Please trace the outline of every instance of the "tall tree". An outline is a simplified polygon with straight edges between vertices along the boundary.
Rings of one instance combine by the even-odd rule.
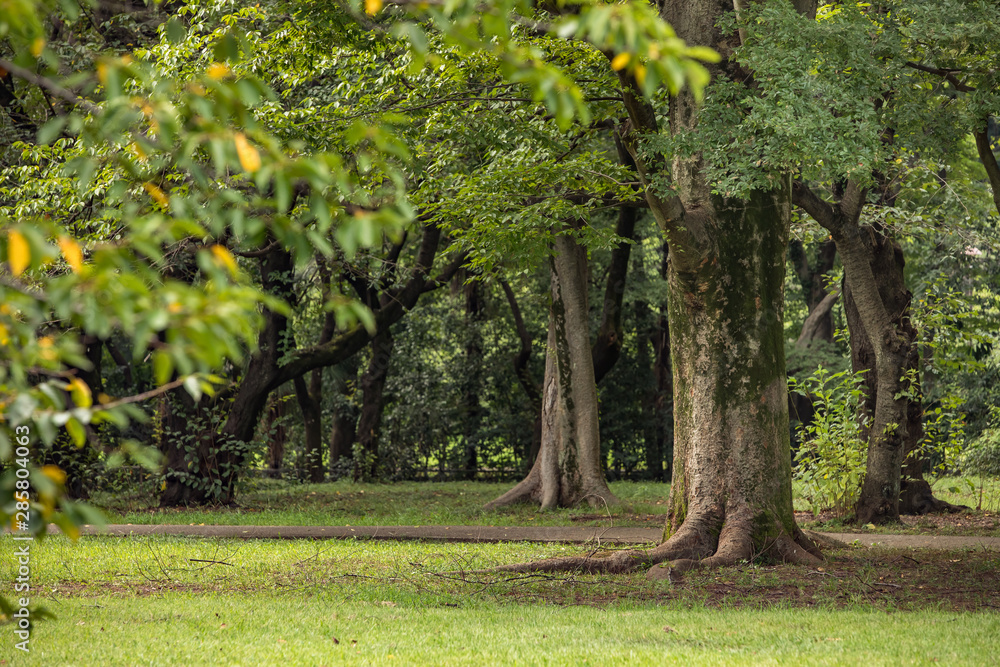
[[[623,68],[618,71],[629,122],[628,147],[636,162],[648,204],[669,242],[669,325],[674,383],[674,470],[664,542],[649,552],[619,552],[605,559],[569,558],[516,566],[510,569],[618,571],[669,561],[677,568],[727,564],[761,555],[799,563],[817,563],[820,552],[798,529],[792,511],[786,380],[784,370],[783,291],[791,196],[789,176],[764,170],[757,185],[740,198],[714,192],[707,168],[713,155],[697,150],[670,158],[662,154],[657,110],[641,93],[634,73]],[[732,4],[719,0],[665,1],[660,12],[682,39],[709,45],[722,56],[712,73],[732,81],[751,81],[753,76],[733,57],[740,37],[723,32],[718,23],[732,11]],[[683,93],[670,102],[667,132],[681,138],[698,124],[702,108],[690,93]],[[665,576],[669,569],[652,567],[650,577]]]

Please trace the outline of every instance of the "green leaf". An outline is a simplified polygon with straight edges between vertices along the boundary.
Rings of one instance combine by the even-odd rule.
[[[172,16],[167,22],[165,28],[166,35],[169,42],[176,45],[181,43],[187,38],[187,29],[181,21],[176,16]]]

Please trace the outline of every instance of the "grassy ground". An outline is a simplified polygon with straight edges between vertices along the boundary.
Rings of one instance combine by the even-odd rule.
[[[406,482],[388,485],[341,482],[311,485],[272,480],[256,480],[243,492],[236,508],[183,508],[159,509],[152,495],[106,494],[93,500],[107,510],[110,522],[140,524],[300,525],[569,525],[662,526],[669,484],[620,482],[610,484],[622,505],[613,509],[587,507],[543,513],[526,504],[484,514],[482,506],[505,491],[510,485],[476,482]],[[934,484],[936,494],[949,502],[982,509],[956,515],[906,518],[904,525],[878,529],[871,532],[1000,535],[1000,479],[972,480],[973,484],[957,478],[943,478]],[[825,515],[817,521],[801,515],[800,522],[813,529],[836,531],[859,529]],[[796,509],[806,510],[806,503],[796,499]]]
[[[9,635],[0,642],[0,664],[78,665],[321,664],[585,664],[783,664],[799,660],[810,664],[991,663],[1000,629],[1000,554],[980,551],[950,552],[846,549],[830,552],[822,569],[752,564],[688,574],[671,585],[647,582],[643,573],[607,577],[576,575],[514,575],[474,572],[494,565],[573,552],[575,546],[527,544],[430,544],[390,542],[214,540],[162,537],[134,539],[91,537],[74,544],[59,536],[32,545],[32,582],[35,598],[58,617],[36,624],[29,659],[15,652]],[[11,541],[0,541],[0,581],[14,577]]]

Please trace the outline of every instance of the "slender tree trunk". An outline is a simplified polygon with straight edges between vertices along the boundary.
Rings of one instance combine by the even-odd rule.
[[[267,456],[268,467],[273,471],[269,475],[274,478],[281,478],[280,470],[283,468],[287,442],[287,432],[284,420],[286,413],[286,401],[277,393],[272,393],[267,402],[265,424],[264,428],[268,451]]]
[[[546,370],[542,396],[542,441],[538,457],[526,479],[502,496],[486,505],[487,510],[518,502],[538,502],[543,509],[574,506],[585,501],[594,508],[617,502],[607,485],[601,467],[597,396],[589,331],[587,299],[586,253],[572,237],[564,234],[556,237],[552,269],[552,295]]]
[[[357,364],[350,361],[340,365],[336,368],[334,390],[338,397],[334,404],[329,446],[329,456],[331,471],[340,475],[343,471],[338,465],[341,461],[352,459],[358,418],[348,399],[350,388],[348,377],[357,380]]]
[[[870,358],[856,360],[858,366],[872,369],[867,379],[869,399],[868,450],[865,478],[855,511],[855,522],[880,524],[899,522],[900,470],[908,445],[917,434],[911,432],[910,397],[919,391],[902,376],[915,347],[916,332],[910,324],[906,310],[910,298],[902,280],[902,256],[880,229],[858,225],[868,192],[853,181],[848,181],[840,201],[835,205],[823,201],[803,183],[795,182],[795,201],[832,234],[844,266],[845,292],[850,291],[849,325],[852,330],[852,352],[859,355],[867,352]],[[863,349],[862,341],[867,341],[868,350]]]
[[[357,429],[357,443],[355,458],[354,481],[378,480],[382,462],[380,458],[378,433],[384,405],[383,401],[385,384],[388,374],[394,342],[391,331],[387,329],[375,337],[372,342],[372,355],[368,367],[361,379],[362,407]]]
[[[839,291],[828,293],[826,289],[825,278],[834,265],[836,254],[836,244],[832,239],[821,242],[817,248],[815,260],[811,261],[802,242],[796,239],[790,243],[790,256],[805,297],[808,315],[795,346],[799,348],[807,348],[815,341],[833,342],[834,327],[833,322],[833,307],[839,295]]]
[[[307,478],[314,483],[323,482],[325,475],[325,469],[323,463],[323,448],[322,412],[320,396],[311,392],[304,377],[300,376],[293,381],[297,400],[303,418],[305,435],[305,443],[304,454]]]
[[[525,467],[529,472],[534,465],[541,445],[542,424],[541,391],[531,374],[530,367],[530,361],[532,353],[532,338],[526,327],[516,298],[508,283],[501,279],[500,284],[510,306],[516,329],[520,342],[520,349],[514,356],[513,363],[516,377],[527,395],[535,417],[532,430],[532,439],[523,447],[523,458],[525,462]]]
[[[478,371],[481,367],[482,343],[479,329],[483,313],[483,304],[480,281],[473,281],[463,286],[463,294],[465,301],[466,326],[464,351],[466,372],[462,382],[461,392],[465,413],[463,422],[464,434],[464,449],[461,466],[463,477],[468,480],[475,480],[479,465],[478,456],[478,440],[482,415],[480,404],[481,375]]]

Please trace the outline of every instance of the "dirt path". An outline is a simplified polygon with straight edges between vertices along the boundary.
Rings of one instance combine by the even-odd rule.
[[[605,544],[612,545],[655,545],[662,539],[662,529],[643,527],[604,528],[569,526],[565,527],[429,526],[310,526],[130,525],[109,525],[103,528],[84,526],[81,532],[85,535],[139,536],[150,535],[184,535],[202,537],[258,539],[348,539],[352,538],[408,540],[413,539],[455,542],[497,542],[520,541]],[[821,542],[836,547],[837,543],[902,548],[957,549],[972,548],[1000,551],[1000,537],[911,535],[890,535],[839,533],[814,533]],[[53,526],[49,532],[57,532]]]

